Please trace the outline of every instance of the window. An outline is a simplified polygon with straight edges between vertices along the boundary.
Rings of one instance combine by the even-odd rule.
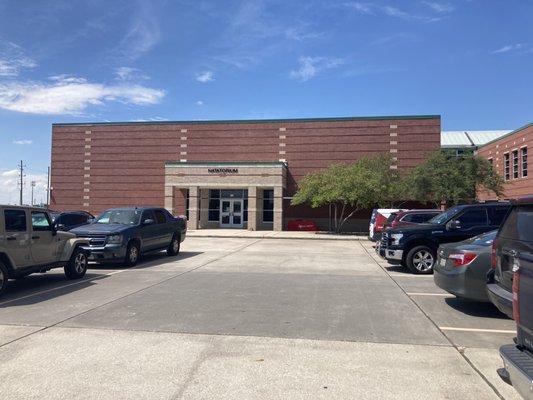
[[[462,228],[470,228],[478,226],[483,226],[488,224],[487,215],[487,211],[484,209],[475,209],[467,211],[461,215],[457,218]]]
[[[512,152],[513,170],[513,179],[518,179],[519,177],[519,165],[518,154],[518,150],[513,150]]]
[[[147,219],[151,219],[154,220],[154,216],[151,210],[144,210],[141,217],[141,223],[144,223]]]
[[[495,208],[491,209],[489,213],[490,223],[491,226],[500,226],[503,220],[507,214],[509,207],[501,207],[499,208]]]
[[[209,192],[209,201],[208,220],[211,221],[216,221],[218,222],[220,218],[220,190],[216,189],[210,189]]]
[[[528,171],[527,152],[527,147],[523,147],[521,150],[521,161],[522,177],[524,178],[528,176]]]
[[[266,190],[263,190],[263,213],[262,211],[263,222],[273,222],[274,199],[274,190],[270,189]]]
[[[505,221],[501,229],[500,235],[503,237],[523,241],[531,242],[533,237],[533,206],[520,206],[513,209]]]
[[[418,214],[410,214],[412,215],[411,222],[416,223],[425,223],[429,221],[430,219],[439,214],[440,213],[422,213]]]
[[[505,180],[509,180],[510,178],[510,157],[509,153],[505,153],[504,156],[504,178]]]
[[[26,214],[24,210],[4,210],[5,226],[5,230],[9,232],[24,232],[27,230],[26,219]]]
[[[162,210],[154,210],[155,218],[155,219],[158,224],[162,224],[167,222],[166,216],[165,215]]]
[[[33,231],[47,231],[51,230],[51,223],[48,218],[48,215],[44,212],[33,212],[31,213],[32,217],[32,225]]]

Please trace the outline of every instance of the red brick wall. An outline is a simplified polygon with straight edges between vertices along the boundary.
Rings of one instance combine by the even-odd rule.
[[[107,208],[116,206],[147,205],[164,206],[164,162],[183,159],[190,161],[277,161],[284,158],[288,164],[288,186],[284,196],[294,195],[298,181],[308,173],[335,163],[356,161],[361,156],[396,151],[398,169],[407,169],[422,162],[427,152],[440,147],[440,117],[413,118],[366,118],[331,120],[244,122],[234,123],[144,123],[80,125],[72,124],[55,124],[52,130],[52,207],[60,210],[73,209],[85,209],[96,214]]]
[[[504,153],[510,153],[510,179],[504,184],[504,199],[512,199],[521,197],[525,195],[533,194],[533,124],[531,124],[513,132],[513,133],[487,145],[482,147],[478,151],[478,155],[493,160],[493,166],[500,175],[504,178]],[[522,177],[521,154],[521,148],[525,146],[528,148],[528,172],[527,177]],[[512,151],[518,149],[519,159],[519,179],[513,179],[513,168]],[[495,194],[480,190],[477,196],[482,200],[496,199]]]

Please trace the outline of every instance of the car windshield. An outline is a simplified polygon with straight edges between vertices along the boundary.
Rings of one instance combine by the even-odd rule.
[[[134,225],[138,225],[143,210],[131,209],[119,209],[117,210],[110,210],[106,211],[99,216],[95,223],[104,224],[111,224]]]
[[[470,240],[470,244],[481,246],[491,246],[497,234],[498,230],[494,230],[487,233],[476,236],[471,239]]]
[[[457,213],[460,209],[459,207],[453,207],[439,214],[428,221],[428,223],[435,224],[442,224],[448,221],[451,217]]]

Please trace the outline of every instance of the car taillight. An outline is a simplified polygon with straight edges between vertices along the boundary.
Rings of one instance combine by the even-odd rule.
[[[518,325],[520,322],[519,298],[520,275],[520,271],[518,268],[513,274],[512,290],[513,308],[513,318]]]
[[[459,253],[449,254],[448,258],[453,260],[453,265],[454,267],[458,267],[466,265],[473,261],[477,256],[477,254],[476,253],[466,252],[461,252],[463,253]]]
[[[494,239],[492,244],[491,253],[491,267],[494,269],[496,269],[497,265],[497,251],[496,253],[497,246],[497,239]]]

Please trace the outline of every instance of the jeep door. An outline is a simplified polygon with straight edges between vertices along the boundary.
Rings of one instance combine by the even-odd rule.
[[[5,238],[4,243],[7,253],[13,264],[13,269],[23,268],[32,264],[30,245],[30,234],[28,216],[28,211],[21,209],[12,209],[6,208],[3,212],[3,216],[5,227]]]
[[[31,225],[32,230],[31,235],[31,253],[33,261],[35,265],[48,264],[57,261],[57,247],[58,241],[57,236],[50,218],[47,212],[43,211],[31,211]]]

